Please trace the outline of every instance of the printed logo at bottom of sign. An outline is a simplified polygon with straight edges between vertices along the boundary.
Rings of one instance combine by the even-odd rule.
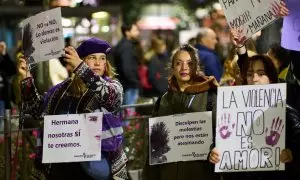
[[[189,157],[200,158],[207,157],[207,153],[201,153],[191,152],[193,153],[186,154],[182,154],[182,157]]]
[[[96,156],[96,154],[90,154],[84,153],[81,155],[74,155],[74,157],[78,158],[82,158],[83,157],[85,159],[90,159]]]

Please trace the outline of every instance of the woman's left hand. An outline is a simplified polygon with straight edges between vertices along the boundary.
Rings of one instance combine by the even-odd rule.
[[[288,163],[293,161],[293,158],[291,150],[287,149],[283,149],[281,152],[280,157],[280,161],[283,163]]]
[[[64,61],[65,61],[69,64],[74,68],[76,68],[82,61],[79,56],[75,49],[71,46],[69,46],[65,48]]]

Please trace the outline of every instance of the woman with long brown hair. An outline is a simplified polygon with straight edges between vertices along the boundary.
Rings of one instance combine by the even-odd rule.
[[[216,80],[213,76],[209,77],[204,76],[200,70],[198,53],[197,50],[190,45],[186,44],[175,50],[171,58],[169,80],[169,89],[156,103],[155,110],[152,116],[164,116],[176,114],[198,112],[211,111],[215,112],[216,98],[216,91],[218,84]],[[209,180],[214,179],[218,176],[213,173],[213,166],[210,165],[208,161],[191,161],[189,162],[180,162],[151,166],[147,166],[145,169],[145,178],[151,180],[193,180]],[[215,115],[213,115],[212,124],[215,124]]]

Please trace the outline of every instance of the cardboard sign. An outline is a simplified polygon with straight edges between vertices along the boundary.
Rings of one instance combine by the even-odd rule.
[[[272,84],[268,85],[256,85],[248,86],[222,87],[218,88],[216,136],[216,148],[220,156],[220,162],[215,165],[215,172],[254,171],[265,171],[284,170],[285,166],[279,160],[281,151],[285,148],[286,106],[286,84]]]
[[[239,41],[243,41],[251,37],[252,35],[261,30],[273,22],[277,19],[277,10],[272,7],[278,7],[280,0],[219,0],[221,5],[224,10],[226,18],[231,29],[238,29],[242,37]]]
[[[149,154],[150,154],[149,158],[150,165],[167,163],[183,161],[206,160],[212,143],[212,112],[198,112],[196,113],[190,113],[159,117],[149,119]]]
[[[101,141],[103,112],[98,112],[96,113],[80,114],[58,115],[44,116],[44,127],[43,150],[43,155],[42,162],[45,163],[73,162],[88,161],[96,161],[101,160]]]
[[[29,64],[45,61],[52,59],[57,58],[62,56],[64,47],[64,43],[63,30],[61,20],[61,8],[56,8],[51,10],[50,10],[37,14],[26,19],[22,23],[22,39],[24,54]]]

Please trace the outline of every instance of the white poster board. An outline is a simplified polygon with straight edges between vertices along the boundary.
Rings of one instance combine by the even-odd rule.
[[[58,115],[44,116],[44,128],[43,149],[43,153],[42,162],[45,163],[75,162],[86,161],[94,161],[101,160],[101,141],[103,112],[99,112],[95,113],[80,114]]]
[[[216,148],[220,156],[220,162],[215,165],[215,172],[254,171],[265,171],[284,170],[285,166],[279,161],[280,153],[285,147],[286,101],[286,84],[271,84],[269,85],[254,85],[248,86],[222,87],[218,88],[217,107],[216,141]]]
[[[149,161],[150,165],[167,163],[183,161],[206,160],[212,143],[212,112],[199,112],[195,113],[191,113],[174,115],[152,118],[149,119]]]
[[[219,0],[220,3],[225,13],[226,18],[231,29],[239,29],[239,33],[243,36],[242,37],[241,41],[245,40],[251,37],[252,35],[261,30],[273,22],[277,19],[277,8],[273,9],[274,5],[278,7],[280,0]]]
[[[45,61],[52,59],[57,58],[62,56],[64,47],[64,43],[63,30],[61,20],[61,8],[55,8],[35,15],[30,17],[26,19],[22,22],[22,39],[24,54],[29,64]]]

